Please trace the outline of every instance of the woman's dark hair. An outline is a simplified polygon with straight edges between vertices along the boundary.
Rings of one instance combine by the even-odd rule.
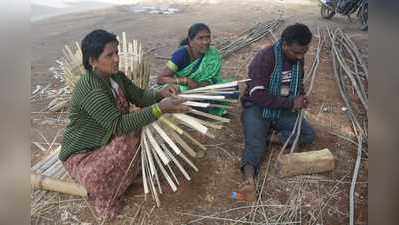
[[[296,23],[296,24],[286,27],[282,33],[281,38],[283,42],[288,44],[289,45],[295,43],[302,46],[307,45],[311,42],[312,38],[312,34],[308,27],[304,24]]]
[[[179,46],[188,45],[189,41],[190,40],[194,39],[198,32],[205,30],[209,32],[209,33],[211,32],[209,28],[206,24],[202,23],[196,23],[190,26],[192,27],[189,28],[187,37],[180,42]]]
[[[98,59],[99,55],[100,56],[104,49],[106,44],[113,42],[119,43],[116,37],[117,36],[112,33],[108,32],[104,30],[98,29],[100,30],[95,30],[86,35],[83,39],[81,43],[82,55],[82,59],[84,67],[87,71],[92,71],[92,67],[90,64],[90,58]]]

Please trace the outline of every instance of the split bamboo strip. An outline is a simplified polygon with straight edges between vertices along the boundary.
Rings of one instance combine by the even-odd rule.
[[[191,101],[187,101],[181,104],[183,104],[189,106],[197,107],[206,108],[210,107],[210,103],[195,102]]]
[[[169,120],[164,116],[163,116],[159,118],[159,121],[166,125],[170,128],[177,132],[179,135],[183,135],[184,131],[172,122]]]
[[[150,125],[158,132],[158,133],[161,137],[174,151],[177,155],[181,154],[181,150],[178,147],[171,139],[166,133],[157,123],[158,122],[155,122]]]
[[[178,113],[174,113],[173,116],[181,121],[188,126],[198,131],[203,134],[207,134],[208,130],[208,128],[199,123],[196,119],[190,116],[184,114]]]
[[[143,132],[143,138],[144,148],[147,158],[148,163],[149,161],[149,166],[151,174],[151,176],[154,176],[155,174],[155,168],[153,160],[151,155],[149,146],[147,140],[148,136],[147,138],[147,132]],[[147,130],[145,127],[144,130]]]
[[[149,181],[150,185],[150,189],[153,197],[155,200],[158,207],[160,206],[160,202],[157,191],[155,187],[155,186],[154,182],[153,177],[150,177]],[[150,170],[149,172],[147,167],[147,171],[149,174]]]
[[[207,103],[199,102],[189,101],[187,101],[181,104],[183,104],[189,106],[205,108],[212,107],[223,108],[228,109],[232,108],[231,106],[218,104]]]
[[[226,123],[229,123],[231,120],[230,119],[218,116],[204,112],[193,109],[192,109],[189,113],[195,114],[201,116],[211,119]]]
[[[187,156],[184,155],[184,153],[181,153],[179,156],[188,164],[197,172],[199,171],[198,169],[191,160],[188,159]]]
[[[172,160],[174,163],[178,168],[186,179],[190,181],[191,179],[189,175],[182,165],[179,162],[173,155],[172,153],[168,151],[167,147],[165,145],[161,144],[162,147],[166,153]]]
[[[173,170],[170,165],[169,163],[168,165],[166,165],[169,171],[172,175],[177,185],[180,185],[180,183],[177,178]]]
[[[47,151],[47,149],[43,147],[40,143],[36,142],[31,142],[42,151],[45,152]]]
[[[209,95],[193,94],[180,94],[177,96],[183,97],[181,98],[192,99],[197,99],[214,100],[221,100],[226,99],[225,96],[217,96]]]
[[[244,79],[242,80],[235,81],[219,84],[209,85],[207,86],[194,89],[189,90],[184,92],[185,94],[194,92],[198,91],[209,90],[223,88],[233,87],[238,86],[239,82],[240,83],[246,82],[252,79]]]
[[[153,175],[152,177],[149,165],[149,162],[146,154],[142,154],[144,155],[145,167],[145,173],[149,175],[146,179],[147,179],[148,186],[149,190],[149,193],[151,193],[152,198],[155,199],[155,197],[152,187],[151,183],[153,178]],[[146,194],[145,197],[146,199]]]
[[[194,138],[189,134],[186,132],[185,132],[182,134],[190,140],[190,141],[198,146],[203,150],[206,151],[207,149],[207,148]]]
[[[188,153],[193,157],[196,157],[196,153],[182,138],[174,131],[170,129],[168,131],[170,134],[179,145]]]
[[[57,154],[54,154],[45,161],[43,163],[39,168],[32,170],[40,174],[44,173],[47,169],[53,165],[58,159],[58,158]]]
[[[181,135],[182,135],[188,138],[191,142],[195,144],[205,151],[207,148],[199,142],[189,134],[188,133],[184,131],[176,125],[174,124],[170,121],[165,118],[166,119],[164,120],[169,122],[165,123],[167,125]],[[178,132],[181,131],[181,133]],[[161,118],[163,118],[162,116]]]
[[[158,169],[157,171],[156,167],[154,168],[156,169],[155,172],[155,181],[158,188],[160,194],[161,194],[163,193],[159,178],[158,173]],[[154,151],[153,149],[150,149],[150,153],[151,155],[155,152]],[[155,163],[153,164],[155,165]]]
[[[168,174],[164,167],[163,167],[162,163],[159,158],[157,154],[155,152],[153,148],[153,150],[154,156],[156,160],[157,164],[159,167],[162,173],[169,184],[170,186],[174,193],[175,192],[177,191],[177,187],[176,186],[169,175]]]
[[[146,134],[146,135],[150,142],[152,146],[155,150],[162,161],[165,165],[169,163],[170,161],[169,159],[162,150],[155,139],[149,127],[146,127],[144,130]]]
[[[142,163],[141,161],[142,171],[142,177],[143,181],[144,193],[145,195],[149,193],[149,191],[147,183],[147,175],[145,171],[145,157],[144,159],[145,153],[144,155],[142,151],[141,155],[141,159]],[[141,151],[143,148],[144,147],[141,147]],[[142,140],[144,139],[141,139],[141,142],[143,142]],[[140,145],[143,146],[143,143]]]

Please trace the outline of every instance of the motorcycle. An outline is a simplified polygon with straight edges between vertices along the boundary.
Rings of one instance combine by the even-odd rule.
[[[350,21],[350,15],[356,12],[357,12],[357,17],[360,18],[361,24],[362,24],[360,29],[363,30],[368,30],[368,1],[366,0],[320,0],[321,10],[321,16],[326,19],[331,19],[334,15],[339,14],[347,16]]]

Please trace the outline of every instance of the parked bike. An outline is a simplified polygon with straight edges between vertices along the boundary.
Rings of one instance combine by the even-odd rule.
[[[334,15],[339,14],[347,16],[350,20],[350,15],[357,13],[357,17],[360,18],[361,24],[362,24],[360,29],[363,30],[368,30],[368,1],[366,0],[320,0],[321,6],[321,16],[326,19],[331,19]]]

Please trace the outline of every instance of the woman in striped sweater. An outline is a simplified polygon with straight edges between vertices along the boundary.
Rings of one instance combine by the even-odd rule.
[[[115,35],[103,30],[95,30],[88,34],[82,41],[81,45],[83,57],[83,64],[87,72],[78,82],[74,90],[71,101],[70,122],[65,130],[63,143],[59,158],[70,175],[87,189],[89,200],[94,206],[97,214],[102,217],[115,218],[122,208],[122,201],[121,196],[127,189],[139,172],[139,160],[138,147],[140,138],[141,128],[155,121],[164,113],[179,113],[188,111],[190,108],[181,104],[183,100],[174,96],[177,88],[171,87],[164,88],[159,92],[141,89],[132,83],[122,72],[118,71],[119,62],[118,49],[118,42]],[[129,112],[129,104],[133,104],[141,108],[139,111]]]

